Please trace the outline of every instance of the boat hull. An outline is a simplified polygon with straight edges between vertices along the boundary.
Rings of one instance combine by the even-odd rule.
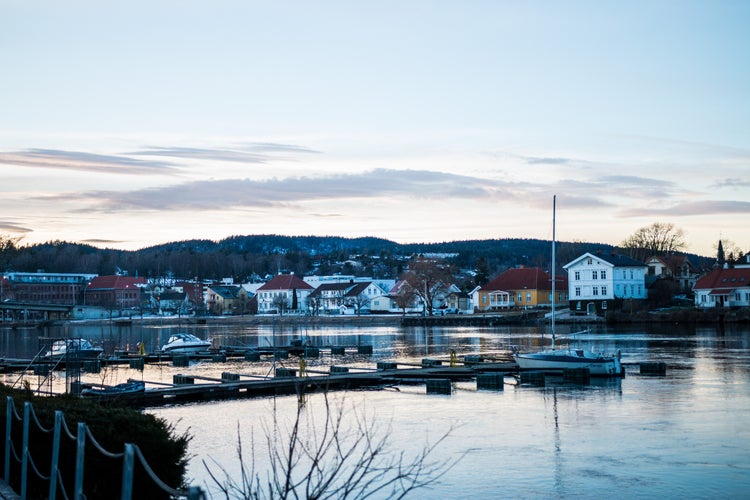
[[[523,354],[517,354],[513,357],[521,370],[558,370],[588,368],[591,376],[621,376],[622,370],[619,358],[615,356],[594,355],[576,350],[569,351],[548,351],[539,353]]]

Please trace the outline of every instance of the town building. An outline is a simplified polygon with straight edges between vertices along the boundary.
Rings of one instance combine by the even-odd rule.
[[[521,267],[507,270],[474,292],[475,296],[475,309],[479,312],[493,311],[515,307],[525,308],[542,306],[551,307],[552,299],[552,279],[550,273],[540,268],[529,268]],[[554,301],[560,305],[568,300],[567,279],[563,276],[557,276],[555,286],[557,296]]]
[[[667,278],[673,280],[677,286],[677,290],[683,293],[689,293],[695,285],[699,276],[699,270],[690,260],[687,256],[681,255],[669,255],[665,256],[652,256],[646,262],[648,269],[648,276],[659,278]]]
[[[278,314],[291,311],[291,312],[302,313],[307,312],[307,300],[309,295],[314,289],[313,287],[294,274],[279,274],[263,285],[258,290],[257,296],[258,302],[258,313],[265,314]]]
[[[242,286],[236,285],[225,285],[209,285],[206,290],[205,298],[208,311],[212,315],[240,315],[249,313],[249,296],[246,290]]]
[[[615,254],[604,255],[600,254],[585,253],[562,267],[568,272],[568,290],[570,311],[574,313],[583,313],[591,315],[602,314],[610,307],[615,299],[632,300],[644,300],[648,297],[645,281],[648,268],[645,264],[623,255]]]
[[[140,308],[142,296],[141,293],[143,288],[147,286],[147,280],[142,277],[134,277],[118,275],[110,275],[106,276],[98,276],[92,279],[85,288],[83,306],[98,306],[113,311],[122,311],[128,309]]]
[[[750,267],[738,267],[714,269],[698,280],[694,288],[694,296],[695,306],[701,308],[728,307],[742,307],[750,306]]]
[[[8,272],[3,275],[0,281],[0,302],[7,301],[26,303],[72,305],[80,304],[84,297],[83,291],[88,283],[95,278],[96,274],[57,273],[37,272]]]

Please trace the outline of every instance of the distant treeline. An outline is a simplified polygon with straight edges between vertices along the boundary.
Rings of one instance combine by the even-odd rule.
[[[249,235],[229,237],[220,241],[192,240],[168,243],[133,251],[98,248],[90,245],[60,241],[29,245],[21,245],[5,237],[0,248],[0,269],[5,271],[32,272],[37,271],[110,275],[122,270],[133,276],[214,279],[233,277],[236,281],[245,282],[282,272],[293,272],[299,275],[328,275],[338,273],[381,278],[396,278],[403,270],[405,261],[417,254],[445,254],[456,268],[474,270],[479,269],[490,278],[511,267],[524,266],[549,268],[551,259],[550,241],[533,239],[498,239],[402,244],[375,237],[353,238],[322,236]],[[624,251],[607,244],[558,242],[557,259],[558,268],[585,252],[620,253]],[[700,267],[711,265],[711,258],[690,255],[693,262]]]

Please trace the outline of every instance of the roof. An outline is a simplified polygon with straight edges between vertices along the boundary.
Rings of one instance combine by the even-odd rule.
[[[311,296],[317,296],[326,291],[340,291],[342,297],[355,297],[363,292],[372,282],[354,282],[332,283],[325,283],[318,286],[311,294]]]
[[[305,282],[300,278],[293,274],[281,274],[276,276],[258,289],[258,291],[281,290],[291,290],[295,289],[300,290],[313,290],[312,286]]]
[[[238,285],[212,285],[208,287],[215,293],[220,296],[224,299],[233,299],[238,297],[239,293],[242,289],[242,287]]]
[[[730,269],[715,269],[697,280],[694,289],[733,289],[737,288],[750,287],[750,268],[734,268]]]
[[[483,286],[480,291],[491,291],[504,290],[502,291],[527,289],[534,290],[551,290],[552,286],[551,275],[540,268],[513,268],[504,272]],[[564,276],[556,276],[556,289],[567,289],[567,278]]]
[[[587,252],[562,267],[566,269],[586,258],[590,257],[608,263],[614,267],[639,267],[643,268],[648,266],[642,262],[636,260],[624,255],[612,253],[608,254],[600,253],[595,254]]]
[[[114,275],[113,275],[95,277],[87,286],[87,290],[106,290],[123,289],[140,286],[145,286],[147,283],[146,279],[142,277],[135,277]]]

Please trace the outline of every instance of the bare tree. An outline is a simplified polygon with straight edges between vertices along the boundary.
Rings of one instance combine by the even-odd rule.
[[[281,293],[274,296],[272,300],[272,305],[278,310],[280,315],[283,315],[286,310],[289,309],[289,302],[285,294]]]
[[[414,456],[409,458],[403,450],[394,450],[389,444],[392,426],[381,427],[353,406],[355,424],[345,425],[345,404],[333,408],[325,394],[325,410],[322,425],[316,425],[308,413],[303,412],[304,404],[298,404],[295,420],[287,426],[282,424],[275,413],[271,424],[264,427],[268,458],[268,471],[264,477],[256,468],[255,446],[253,441],[249,461],[243,453],[239,426],[237,453],[241,468],[239,476],[229,474],[221,465],[215,463],[223,473],[223,479],[212,472],[204,459],[203,464],[214,482],[226,497],[250,499],[271,498],[277,499],[300,498],[316,499],[325,498],[366,498],[374,495],[392,498],[402,498],[412,491],[436,484],[461,459],[431,460],[432,453],[450,435],[451,428],[432,444],[428,443]]]
[[[393,299],[396,304],[402,311],[402,315],[406,315],[406,309],[413,306],[415,299],[417,295],[412,287],[408,282],[404,282],[399,288],[394,298]]]
[[[412,259],[409,264],[409,270],[405,273],[403,278],[410,284],[414,291],[423,301],[425,305],[427,314],[433,316],[433,300],[439,291],[441,286],[448,286],[453,279],[450,267],[444,260],[426,258],[421,255]]]
[[[662,255],[682,251],[687,247],[684,237],[684,230],[677,228],[671,223],[663,223],[657,222],[639,229],[629,237],[621,243],[622,247],[628,249],[631,257],[644,262],[648,257],[655,255]]]

